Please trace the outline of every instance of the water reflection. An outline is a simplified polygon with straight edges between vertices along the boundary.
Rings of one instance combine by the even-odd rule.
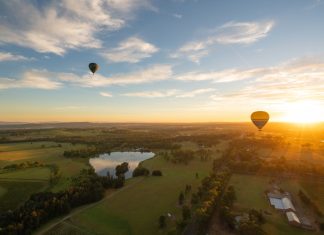
[[[115,176],[115,167],[120,164],[124,162],[128,162],[129,164],[129,170],[125,175],[126,178],[130,178],[132,175],[133,170],[137,167],[140,162],[153,157],[155,153],[149,152],[143,152],[145,153],[137,152],[111,152],[110,154],[106,153],[98,155],[100,156],[95,158],[90,158],[89,162],[94,168],[97,174],[102,175],[106,175],[109,170],[110,174]]]

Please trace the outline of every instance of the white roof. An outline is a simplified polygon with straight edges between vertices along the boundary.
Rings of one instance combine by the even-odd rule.
[[[281,198],[282,199],[270,197],[269,196],[270,204],[273,206],[277,209],[286,210],[290,209],[294,211],[295,211],[295,209],[292,203],[289,198],[285,197]]]
[[[293,212],[286,212],[286,215],[289,222],[293,222],[300,223],[300,221],[296,214]]]
[[[284,209],[288,210],[286,209],[293,209],[291,210],[295,211],[295,209],[292,203],[289,198],[285,197],[281,199],[283,200],[282,201]]]
[[[275,198],[270,197],[269,200],[270,198],[270,204],[276,208],[277,209],[284,209],[283,204],[281,199]]]

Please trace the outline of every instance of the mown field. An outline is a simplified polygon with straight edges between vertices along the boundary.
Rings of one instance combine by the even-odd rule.
[[[163,172],[163,177],[141,177],[128,180],[126,186],[98,204],[73,216],[50,231],[46,234],[77,234],[77,230],[81,234],[129,235],[130,234],[139,235],[166,234],[170,231],[175,230],[176,219],[181,219],[181,208],[178,204],[179,193],[185,189],[186,184],[192,185],[192,192],[196,190],[202,179],[210,173],[212,165],[212,160],[203,162],[197,159],[192,161],[187,165],[168,162],[162,157],[158,155],[157,156],[142,163],[143,166],[151,170],[158,169]],[[158,217],[165,214],[170,213],[174,216],[168,220],[168,228],[161,232],[158,227]],[[183,147],[186,149],[197,149],[194,144],[186,142]],[[218,149],[222,150],[226,145],[220,145]],[[218,158],[220,154],[213,154],[213,158]],[[190,201],[190,194],[185,198]],[[197,172],[199,176],[198,180],[196,177]]]
[[[314,234],[314,232],[303,230],[289,225],[285,216],[277,211],[273,208],[269,204],[265,194],[265,190],[269,187],[269,177],[236,174],[231,177],[230,184],[234,186],[237,196],[237,201],[235,204],[235,211],[239,212],[243,212],[247,211],[252,208],[259,210],[264,210],[269,212],[272,214],[266,216],[266,223],[263,227],[265,231],[269,234],[288,235],[299,235]],[[314,195],[321,196],[317,194],[319,184],[315,187],[311,187],[313,181],[307,181],[283,180],[279,186],[285,190],[291,193],[294,199],[298,201],[298,193],[299,189],[303,189],[308,194],[310,198],[315,199]],[[322,188],[324,188],[324,182],[321,183]],[[307,190],[303,187],[307,184]],[[321,200],[323,202],[323,196]]]
[[[49,190],[57,191],[66,187],[69,183],[70,177],[78,174],[81,169],[87,167],[87,159],[68,159],[63,157],[63,151],[71,149],[82,148],[82,145],[73,145],[65,143],[45,142],[23,142],[25,143],[0,144],[0,168],[12,164],[16,164],[37,161],[45,165],[50,165],[54,164],[58,166],[61,177],[55,186],[50,187],[49,183],[50,173],[50,168],[45,166],[39,167],[13,170],[9,171],[5,170],[0,170],[0,210],[11,209],[15,208],[21,203],[28,199],[30,195],[36,192],[44,190]]]

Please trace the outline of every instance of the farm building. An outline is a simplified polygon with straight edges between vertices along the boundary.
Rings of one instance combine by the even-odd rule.
[[[286,212],[286,214],[289,224],[296,226],[301,226],[301,223],[299,219],[295,213],[291,211],[287,211],[289,212]]]
[[[271,205],[276,209],[278,210],[289,211],[296,211],[290,199],[286,196],[276,194],[268,193],[268,197]]]

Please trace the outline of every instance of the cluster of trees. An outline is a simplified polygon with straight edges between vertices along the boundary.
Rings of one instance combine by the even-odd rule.
[[[94,148],[87,148],[85,149],[69,150],[65,150],[63,154],[64,157],[69,158],[88,158],[96,154],[98,154],[98,149]]]
[[[133,177],[144,176],[148,176],[150,173],[150,171],[146,168],[142,166],[139,166],[135,168],[132,174]]]
[[[208,226],[207,226],[214,211],[219,204],[221,197],[225,190],[228,181],[230,177],[230,172],[225,169],[217,173],[213,173],[209,176],[203,179],[201,185],[198,189],[197,196],[194,196],[194,202],[197,202],[197,208],[195,212],[196,219],[199,229],[199,233],[204,233]]]
[[[261,225],[265,223],[265,219],[262,213],[263,212],[258,211],[254,209],[251,209],[248,214],[248,217],[246,218],[242,218],[239,222],[238,226],[238,230],[239,234],[244,235],[266,235],[266,232],[262,229]]]
[[[324,177],[324,164],[322,163],[307,161],[307,162],[299,160],[295,161],[289,161],[283,156],[272,158],[267,159],[260,157],[257,151],[260,148],[268,147],[269,148],[275,148],[278,144],[282,142],[281,138],[275,138],[270,138],[257,140],[248,138],[244,139],[234,140],[230,143],[229,147],[222,158],[226,164],[233,172],[240,173],[252,173],[261,172],[264,174],[272,175],[277,174],[293,175],[314,176],[320,176]],[[245,146],[243,145],[249,143],[251,147]]]
[[[124,176],[125,173],[128,172],[129,168],[129,166],[128,162],[125,162],[121,163],[122,164],[116,166],[115,169],[115,173],[117,177],[120,176]]]
[[[104,194],[104,188],[115,187],[122,187],[124,184],[124,178],[120,177],[116,178],[108,176],[98,176],[93,169],[81,170],[79,177],[73,178],[71,187],[66,190],[55,193],[53,192],[42,192],[34,194],[20,207],[13,211],[10,210],[0,214],[0,234],[30,234],[42,224],[53,218],[69,213],[72,208],[82,205],[100,200]]]
[[[139,166],[135,168],[132,174],[133,177],[143,176],[147,176],[150,175],[150,173],[149,169],[146,168],[140,165]],[[159,170],[153,170],[151,174],[152,174],[152,176],[162,176],[162,172]]]
[[[322,215],[323,217],[323,214],[315,202],[314,202],[301,190],[300,189],[298,194],[303,203],[309,207],[313,209],[316,214],[321,217]]]
[[[235,216],[232,211],[232,208],[234,203],[236,199],[236,194],[233,186],[229,186],[224,193],[221,198],[219,208],[219,217],[221,222],[231,229],[235,229]]]
[[[15,164],[17,163],[7,165],[2,168],[4,170],[15,170],[27,168],[42,167],[44,166],[44,164],[37,161],[32,162],[28,161],[20,163]]]

